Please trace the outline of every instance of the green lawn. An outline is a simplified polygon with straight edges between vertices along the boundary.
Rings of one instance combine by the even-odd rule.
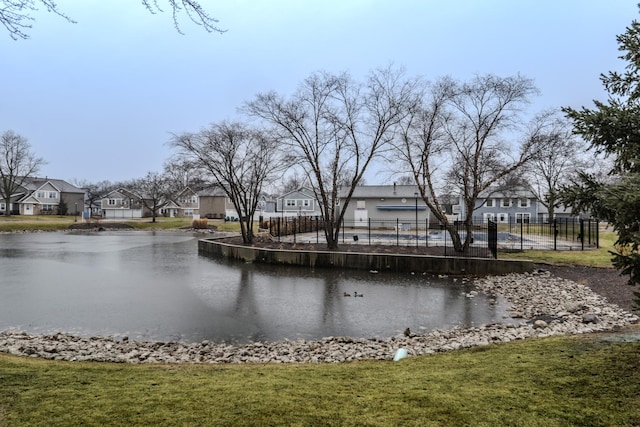
[[[44,215],[46,216],[34,216],[30,217],[24,216],[0,216],[0,232],[15,231],[28,231],[43,230],[47,231],[66,230],[72,225],[81,221],[81,218],[72,216]],[[126,218],[118,222],[124,223],[129,225],[136,229],[147,230],[176,229],[191,226],[192,220],[188,218],[172,218],[158,217],[154,223],[151,218],[134,218],[130,219]],[[232,223],[227,225],[221,220],[209,220],[209,224],[226,228],[233,227]],[[101,220],[90,220],[97,225],[101,225],[108,226],[109,222],[116,222],[112,220],[107,221]]]
[[[0,355],[0,425],[53,425],[76,426],[94,425],[143,426],[172,425],[240,426],[244,425],[329,426],[627,426],[640,425],[640,343],[605,342],[595,336],[536,339],[429,356],[413,357],[396,362],[371,361],[317,365],[132,365],[101,363],[55,362]]]
[[[600,247],[597,249],[590,249],[582,251],[527,250],[522,252],[510,253],[499,252],[499,258],[504,259],[524,259],[533,260],[534,262],[558,265],[584,265],[592,267],[613,268],[611,261],[612,256],[609,252],[614,250],[614,243],[616,239],[616,235],[611,231],[602,231],[599,233],[600,239]]]

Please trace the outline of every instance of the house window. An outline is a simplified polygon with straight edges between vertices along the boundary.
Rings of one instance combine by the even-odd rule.
[[[6,206],[5,203],[0,203],[0,211],[4,211]]]
[[[311,205],[311,201],[309,199],[305,199],[304,201],[303,199],[303,206],[307,208],[309,208]]]
[[[185,209],[184,214],[186,216],[193,216],[193,210],[191,209]]]
[[[516,215],[516,222],[519,223],[530,223],[530,214],[528,213],[519,213],[517,214]]]
[[[498,213],[497,216],[497,221],[501,223],[505,223],[508,222],[509,216],[507,213]]]
[[[48,198],[53,199],[57,199],[57,192],[49,192],[48,194]]]
[[[114,199],[108,199],[108,205],[111,206],[115,206],[116,204],[116,200]]]
[[[501,200],[501,207],[510,207],[511,205],[511,200],[507,198],[505,198]]]
[[[51,204],[46,204],[42,205],[42,211],[47,212],[51,212],[53,211],[52,206]]]
[[[492,213],[485,213],[484,212],[483,217],[484,222],[486,222],[490,220],[495,222],[496,220],[496,215]]]
[[[356,209],[361,210],[367,209],[366,208],[366,204],[365,200],[358,200]]]
[[[487,199],[486,202],[486,207],[493,207],[494,205],[494,200],[492,199]]]
[[[519,207],[524,208],[528,208],[529,206],[529,199],[525,198],[521,198],[518,200],[519,206]]]
[[[286,202],[286,206],[289,207],[295,207],[296,205],[296,201],[291,199],[287,199]]]

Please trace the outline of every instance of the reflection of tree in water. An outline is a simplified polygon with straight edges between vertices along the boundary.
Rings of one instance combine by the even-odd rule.
[[[288,302],[282,302],[283,307],[264,307],[270,301],[262,301],[260,296],[255,287],[255,283],[260,283],[265,271],[257,271],[247,265],[248,268],[241,268],[237,292],[232,312],[245,322],[252,324],[258,331],[251,334],[251,339],[256,340],[266,339],[270,336],[269,327],[269,321],[262,317],[260,309],[265,309],[267,314],[272,310],[277,309],[294,313],[297,310],[289,310],[288,304],[311,304],[313,308],[305,313],[305,318],[287,317],[288,324],[284,327],[295,333],[305,336],[310,334],[315,337],[344,334],[345,319],[347,315],[343,290],[339,289],[342,277],[338,274],[328,274],[324,272],[319,276],[314,275],[314,279],[319,279],[317,292],[307,292],[297,295],[291,294],[287,295]],[[284,270],[277,277],[285,277],[290,280],[294,279],[306,280],[310,278],[297,270]],[[300,324],[301,329],[296,331],[296,324]],[[314,317],[317,310],[318,317]]]
[[[338,276],[333,274],[330,274],[324,277],[324,287],[322,317],[322,332],[328,335],[342,334],[339,332],[343,330],[343,323],[345,319],[345,307],[344,303],[345,299],[338,287],[340,280]]]
[[[258,302],[256,298],[253,285],[254,281],[254,272],[246,268],[241,268],[240,272],[238,290],[233,310],[233,312],[239,314],[244,319],[259,330],[249,336],[250,340],[259,341],[265,339],[265,333],[262,328],[263,324],[259,317]]]

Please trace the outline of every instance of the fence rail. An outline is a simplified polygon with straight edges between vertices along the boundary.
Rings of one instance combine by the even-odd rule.
[[[599,247],[599,220],[563,218],[548,222],[516,221],[502,223],[474,221],[472,228],[471,245],[464,253],[456,252],[450,232],[438,223],[397,219],[391,220],[344,221],[340,230],[340,244],[383,245],[407,248],[414,247],[417,253],[428,253],[448,256],[497,257],[498,252],[517,251],[536,249],[541,250],[583,250]],[[313,243],[320,244],[324,242],[324,224],[321,217],[298,216],[300,217],[275,217],[261,223],[261,227],[268,229],[273,237],[285,241]],[[451,225],[463,241],[466,237],[466,229],[463,223],[457,222]]]

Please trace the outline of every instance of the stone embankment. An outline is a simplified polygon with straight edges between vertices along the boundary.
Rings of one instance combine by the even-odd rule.
[[[455,328],[451,330],[438,330],[422,335],[407,330],[404,334],[386,339],[365,339],[342,337],[330,337],[315,341],[302,340],[273,342],[256,342],[245,344],[229,344],[204,341],[199,343],[133,341],[126,338],[98,337],[84,338],[61,333],[50,335],[30,335],[24,332],[6,331],[0,333],[0,352],[55,360],[120,362],[125,363],[332,363],[363,359],[391,360],[398,348],[405,348],[409,355],[427,354],[529,338],[566,334],[577,334],[611,330],[637,322],[638,317],[611,304],[585,286],[553,276],[546,272],[537,272],[530,274],[515,274],[475,279],[477,290],[466,296],[471,299],[477,291],[504,296],[511,304],[511,314],[519,323],[485,325],[471,328]]]

